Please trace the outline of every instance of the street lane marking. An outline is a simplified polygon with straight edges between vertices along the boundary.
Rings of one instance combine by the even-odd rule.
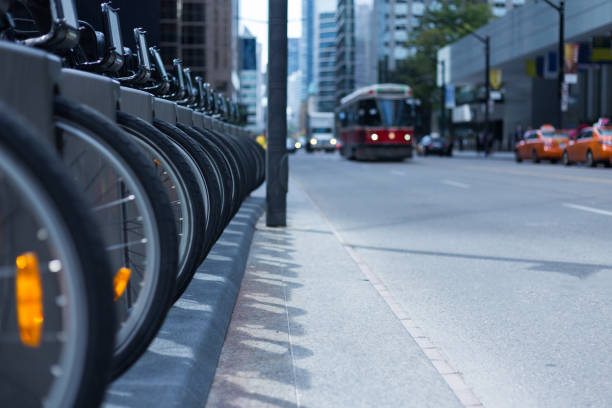
[[[459,166],[440,164],[452,168],[460,168],[481,171],[485,170],[491,172],[504,174],[528,176],[535,177],[552,179],[576,181],[593,183],[612,184],[612,179],[607,179],[591,177],[587,177],[566,175],[546,174],[539,172],[533,172],[522,170],[505,169],[496,167],[484,166],[475,166],[463,165]]]
[[[456,369],[452,365],[444,355],[443,351],[432,342],[402,307],[379,277],[361,258],[349,243],[347,243],[333,225],[331,221],[298,180],[297,183],[307,198],[317,210],[325,221],[336,238],[361,271],[388,306],[423,353],[450,388],[464,408],[484,408],[484,406],[470,387],[466,384],[462,374]]]
[[[575,204],[567,203],[563,203],[563,206],[570,208],[603,215],[612,216],[612,211],[608,211],[595,208]]]
[[[450,180],[443,180],[442,183],[448,185],[460,188],[467,189],[470,187],[468,184],[458,182]]]

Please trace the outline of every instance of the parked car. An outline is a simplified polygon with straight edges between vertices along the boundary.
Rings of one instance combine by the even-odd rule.
[[[562,154],[563,162],[566,166],[577,162],[585,163],[588,166],[593,167],[600,163],[610,167],[612,156],[612,122],[608,119],[602,118],[595,124],[582,130],[577,136],[575,140],[570,140],[567,147]]]
[[[567,132],[557,130],[551,125],[544,125],[539,129],[525,132],[524,138],[518,142],[515,147],[515,158],[517,162],[528,159],[532,160],[534,163],[538,163],[542,160],[549,160],[554,163],[561,159],[570,138]]]
[[[447,138],[441,137],[436,133],[429,134],[431,135],[426,135],[421,139],[417,145],[417,154],[425,156],[433,154],[441,156],[452,156],[453,145]]]

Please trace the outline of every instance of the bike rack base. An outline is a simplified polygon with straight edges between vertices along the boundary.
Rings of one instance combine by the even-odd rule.
[[[116,114],[119,97],[119,83],[113,79],[99,75],[73,69],[65,68],[61,70],[60,85],[60,91],[61,95],[76,102],[89,106],[114,121],[116,120]]]
[[[177,124],[177,117],[176,104],[173,102],[159,98],[155,98],[153,101],[154,117],[157,119],[162,120],[173,125]]]
[[[177,112],[177,122],[182,124],[186,126],[193,126],[193,110],[190,109],[183,106],[178,105],[176,106]]]
[[[153,95],[147,92],[131,88],[123,87],[120,88],[120,100],[119,109],[123,112],[129,113],[142,119],[149,123],[153,123],[154,101]]]
[[[28,47],[0,40],[0,79],[0,99],[21,116],[39,134],[46,140],[53,143],[55,133],[53,129],[53,99],[56,92],[61,69],[61,63],[60,59],[48,53]]]

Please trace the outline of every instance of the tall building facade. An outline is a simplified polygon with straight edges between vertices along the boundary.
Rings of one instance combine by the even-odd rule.
[[[499,17],[503,17],[506,13],[514,8],[525,4],[526,0],[486,0],[491,6],[492,12],[494,16]]]
[[[376,43],[374,11],[371,4],[362,4],[356,5],[354,0],[338,0],[337,4],[336,19],[336,68],[335,80],[336,84],[335,95],[336,105],[340,102],[341,98],[347,95],[357,88],[369,85],[377,81],[376,59],[374,55]],[[357,31],[356,26],[360,27]]]
[[[302,33],[300,47],[300,53],[299,64],[302,75],[301,100],[306,100],[310,91],[314,85],[314,63],[315,33],[315,2],[312,0],[302,0],[302,14],[303,18],[302,25]]]
[[[262,78],[260,70],[261,58],[261,47],[257,42],[255,37],[245,28],[245,33],[239,37],[239,68],[238,73],[240,86],[238,94],[240,103],[246,106],[247,116],[247,128],[256,131],[262,131],[263,125],[261,99],[261,92]]]
[[[317,37],[316,74],[317,108],[319,111],[332,112],[335,106],[335,92],[336,84],[335,80],[336,60],[336,12],[324,12],[318,14],[317,31]]]
[[[385,81],[389,72],[396,70],[398,61],[404,60],[413,54],[413,50],[406,44],[414,28],[418,26],[426,8],[430,6],[433,0],[375,0],[376,29],[378,69],[380,81]]]
[[[287,66],[288,72],[288,76],[296,72],[300,69],[299,62],[300,64],[300,38],[288,38],[288,68]]]
[[[195,75],[201,76],[217,90],[229,95],[233,94],[232,83],[232,72],[235,68],[234,63],[236,59],[234,55],[237,42],[234,26],[238,22],[233,19],[234,14],[232,10],[237,4],[234,0],[161,0],[160,48],[167,68],[171,68],[173,58],[177,57],[182,59],[185,66],[190,67]]]

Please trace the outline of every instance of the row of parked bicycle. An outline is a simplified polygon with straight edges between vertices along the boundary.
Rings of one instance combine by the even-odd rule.
[[[144,30],[134,28],[135,51],[123,46],[118,13],[108,2],[99,7],[104,19],[104,32],[99,32],[87,23],[79,20],[72,0],[0,1],[0,160],[0,407],[96,407],[102,401],[106,385],[127,370],[147,349],[163,322],[169,307],[182,295],[200,265],[250,192],[264,181],[264,150],[242,129],[230,123],[237,118],[237,106],[217,93],[200,78],[191,78],[190,71],[176,58],[172,73],[166,72],[157,48],[147,46]],[[39,72],[49,73],[50,80],[33,74]]]
[[[584,163],[591,168],[601,164],[609,168],[612,164],[612,121],[603,117],[591,126],[585,127],[572,132],[557,130],[552,125],[543,125],[540,129],[530,130],[526,132],[522,140],[518,141],[515,148],[515,157],[517,162],[528,160],[538,163],[542,160],[549,160],[553,163],[560,161],[567,166],[576,163]]]

